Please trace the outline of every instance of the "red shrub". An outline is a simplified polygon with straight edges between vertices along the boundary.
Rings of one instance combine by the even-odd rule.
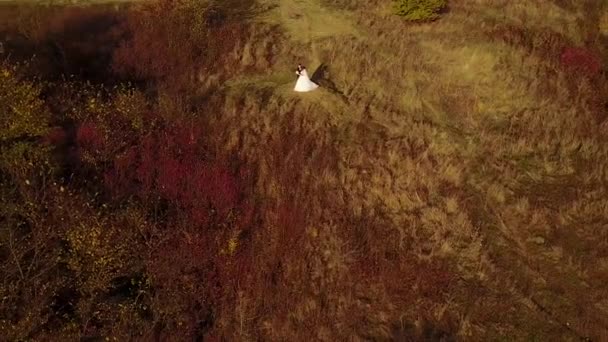
[[[90,151],[96,151],[100,150],[103,146],[104,142],[103,135],[99,131],[95,125],[91,123],[84,123],[78,128],[76,136],[76,141],[79,146],[80,147]]]
[[[252,204],[247,201],[245,201],[245,202],[241,204],[240,210],[241,210],[238,221],[237,223],[239,227],[241,227],[245,229],[253,223],[253,221],[255,213],[255,208]]]
[[[600,58],[597,54],[585,48],[579,47],[568,47],[563,50],[560,58],[562,65],[577,72],[583,73],[588,76],[593,76],[598,75],[602,68],[602,63]]]
[[[223,215],[229,210],[237,205],[238,193],[237,180],[226,167],[218,165],[209,165],[201,170],[197,180],[199,191],[205,195],[210,203]]]
[[[168,326],[158,331],[160,340],[193,340],[196,335],[205,331],[204,327],[200,326],[199,322],[208,316],[213,305],[213,297],[209,295],[215,284],[217,271],[212,259],[217,252],[212,248],[213,244],[204,234],[189,232],[187,227],[172,227],[174,231],[183,232],[171,234],[162,245],[152,251],[146,261],[146,269],[150,277],[152,285],[155,289],[153,309],[169,313],[163,320]]]
[[[140,162],[136,169],[136,174],[135,178],[141,183],[141,194],[145,197],[151,192],[154,186],[154,181],[156,174],[156,145],[153,137],[149,135],[143,138],[139,146]]]
[[[174,201],[178,200],[182,190],[182,185],[185,181],[184,178],[190,176],[183,172],[183,168],[180,162],[172,156],[160,156],[158,163],[158,178],[157,180],[160,194],[169,200]]]
[[[127,152],[116,157],[114,161],[114,173],[118,183],[116,184],[121,187],[118,189],[114,189],[115,193],[126,196],[132,194],[135,189],[135,185],[129,180],[134,178],[134,169],[136,165],[137,161],[137,153],[136,149],[132,148],[127,151]]]
[[[242,190],[242,180],[225,164],[219,161],[208,159],[200,139],[201,133],[200,125],[176,123],[143,137],[136,145],[126,152],[114,158],[112,169],[105,174],[105,183],[111,193],[115,195],[129,193],[146,200],[150,195],[162,197],[187,216],[190,221],[196,224],[205,225],[209,223],[211,207],[216,211],[218,220],[224,220],[232,209],[251,216],[250,210],[239,210]],[[242,223],[248,223],[252,218],[248,218]],[[243,173],[244,178],[248,175]]]

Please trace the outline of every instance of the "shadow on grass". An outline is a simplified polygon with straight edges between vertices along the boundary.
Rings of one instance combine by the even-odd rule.
[[[311,76],[311,80],[315,83],[324,88],[328,90],[332,93],[339,96],[342,100],[348,103],[348,97],[342,92],[337,88],[334,82],[330,80],[329,67],[325,63],[321,63],[313,73]]]
[[[125,11],[118,11],[111,7],[105,6],[73,7],[51,6],[34,9],[33,5],[24,6],[0,6],[0,17],[7,19],[0,28],[0,41],[4,43],[2,56],[13,62],[33,62],[32,67],[37,77],[53,81],[69,74],[79,79],[99,83],[110,83],[116,79],[110,72],[113,51],[125,37],[126,33],[121,25],[124,19]]]

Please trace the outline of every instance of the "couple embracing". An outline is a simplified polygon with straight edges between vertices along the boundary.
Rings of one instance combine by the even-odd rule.
[[[293,91],[300,92],[306,92],[314,90],[320,87],[315,83],[311,81],[308,75],[306,67],[299,63],[296,72],[298,76],[296,84]]]

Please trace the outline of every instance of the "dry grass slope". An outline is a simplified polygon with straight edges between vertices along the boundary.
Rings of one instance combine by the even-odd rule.
[[[562,49],[571,46],[594,46],[603,27],[603,21],[588,22],[599,10],[597,2],[533,1],[520,4],[507,1],[464,1],[451,3],[449,13],[436,23],[411,26],[390,15],[379,0],[363,4],[329,0],[295,8],[295,2],[276,1],[275,20],[285,32],[278,59],[258,75],[232,81],[213,124],[225,131],[221,145],[259,166],[259,189],[273,205],[266,210],[272,216],[283,203],[296,203],[294,210],[307,217],[296,225],[269,225],[255,235],[256,257],[281,265],[278,283],[272,289],[244,291],[242,299],[248,306],[250,323],[239,323],[240,338],[259,334],[269,340],[303,338],[337,340],[421,338],[434,333],[469,339],[549,339],[608,338],[608,310],[604,283],[608,278],[606,185],[608,164],[606,109],[606,83],[603,75],[586,76],[566,68],[559,62]],[[313,67],[322,62],[330,66],[330,78],[346,96],[347,102],[326,91],[301,95],[291,94],[290,62],[301,60]],[[286,253],[284,245],[295,238],[299,247]],[[334,6],[319,16],[317,6]],[[340,19],[327,18],[337,12]]]

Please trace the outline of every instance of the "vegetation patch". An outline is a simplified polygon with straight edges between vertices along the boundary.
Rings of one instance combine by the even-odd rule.
[[[429,21],[438,19],[441,11],[445,9],[447,5],[447,0],[394,0],[395,13],[400,16],[409,21]]]

